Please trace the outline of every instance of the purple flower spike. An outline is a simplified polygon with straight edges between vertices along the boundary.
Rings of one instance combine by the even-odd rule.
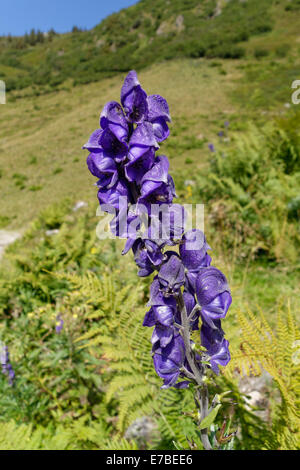
[[[184,267],[179,257],[174,254],[176,253],[170,252],[172,253],[167,262],[163,264],[159,272],[158,277],[159,282],[165,296],[173,295],[177,293],[182,285],[184,284],[185,276]]]
[[[121,92],[121,102],[124,108],[128,121],[132,123],[139,123],[143,121],[147,117],[148,111],[147,95],[141,87],[139,82],[135,71],[130,71],[124,81]]]
[[[206,240],[205,236],[203,232],[197,229],[194,229],[187,232],[182,238],[183,243],[180,246],[180,253],[184,266],[191,272],[198,272],[202,267],[206,267],[210,265],[211,259],[209,255],[207,254],[207,250],[211,249]]]
[[[168,157],[155,155],[160,143],[170,135],[168,124],[171,120],[168,103],[161,95],[148,95],[142,88],[135,71],[130,71],[124,81],[121,91],[121,105],[115,101],[107,102],[100,116],[100,128],[93,133],[83,148],[91,151],[86,161],[90,172],[97,178],[98,198],[102,211],[113,214],[110,224],[110,230],[115,236],[127,239],[122,254],[132,250],[138,270],[138,275],[142,277],[156,273],[150,288],[149,309],[145,315],[143,325],[154,329],[151,339],[154,365],[157,373],[163,380],[163,387],[186,388],[191,382],[206,389],[203,378],[209,368],[218,374],[220,365],[226,365],[230,359],[227,341],[221,328],[221,318],[225,317],[231,302],[231,295],[225,276],[217,269],[210,266],[211,258],[207,252],[210,248],[202,231],[194,229],[186,232],[188,214],[184,206],[172,203],[176,195],[174,182],[169,172]],[[191,336],[191,330],[199,330],[200,316],[202,321],[201,340],[206,352],[196,352]],[[64,326],[60,314],[57,318],[57,333]],[[225,121],[224,128],[218,134],[220,138],[226,134],[229,123]],[[212,448],[203,433],[202,443],[206,449]],[[213,143],[207,144],[211,152],[217,152]],[[165,251],[166,247],[178,246],[179,255],[176,249]],[[202,397],[197,397],[199,408],[205,409],[201,403]],[[6,364],[5,371],[10,370]]]
[[[119,141],[126,141],[128,137],[128,124],[120,104],[115,101],[111,101],[106,104],[101,114],[100,119],[100,124],[103,130],[109,128],[112,133],[116,136]]]

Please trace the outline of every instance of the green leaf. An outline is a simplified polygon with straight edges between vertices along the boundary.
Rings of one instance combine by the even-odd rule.
[[[221,406],[221,404],[218,404],[209,414],[209,415],[204,418],[201,422],[199,428],[200,430],[205,429],[210,427],[210,426],[214,421],[216,417]]]

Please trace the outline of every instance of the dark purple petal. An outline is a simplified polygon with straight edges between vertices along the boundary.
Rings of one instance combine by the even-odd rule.
[[[156,320],[155,315],[153,309],[154,308],[150,308],[150,309],[146,314],[143,322],[143,326],[149,327],[153,327],[156,323]]]
[[[150,299],[147,305],[152,306],[157,306],[166,305],[175,309],[176,307],[176,301],[174,297],[168,297],[168,298],[164,296],[160,288],[160,283],[157,276],[156,276],[153,281],[150,288]]]
[[[169,163],[168,158],[165,156],[160,156],[156,157],[155,162],[153,166],[144,176],[142,180],[142,183],[148,181],[158,182],[161,183],[161,182],[168,183],[168,179]]]
[[[112,101],[107,103],[104,107],[100,117],[100,124],[103,130],[109,128],[112,133],[121,141],[126,141],[128,134],[128,124],[122,109],[121,105],[115,101]]]

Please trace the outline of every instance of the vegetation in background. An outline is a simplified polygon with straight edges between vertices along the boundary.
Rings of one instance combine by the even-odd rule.
[[[45,92],[58,87],[71,78],[74,84],[89,83],[111,75],[117,72],[125,72],[131,69],[142,69],[156,62],[183,57],[231,58],[235,59],[243,57],[245,53],[243,43],[253,36],[271,31],[273,24],[271,8],[273,2],[269,0],[255,0],[244,2],[233,0],[229,2],[212,0],[174,0],[166,2],[165,0],[142,0],[135,5],[110,16],[90,31],[81,31],[77,28],[66,34],[57,34],[52,30],[45,35],[38,31],[33,30],[24,36],[15,38],[11,36],[0,38],[0,62],[3,67],[2,75],[6,82],[7,90],[18,90],[33,86]]]

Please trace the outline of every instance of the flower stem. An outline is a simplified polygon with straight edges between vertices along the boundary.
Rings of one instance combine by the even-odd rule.
[[[208,390],[207,386],[203,382],[203,374],[197,363],[193,352],[191,348],[190,333],[190,320],[188,316],[182,293],[181,291],[177,297],[177,301],[181,316],[182,329],[180,331],[182,335],[184,341],[186,357],[189,365],[194,375],[194,379],[199,387],[196,392],[197,400],[195,400],[199,405],[201,415],[200,416],[200,423],[208,414],[208,407],[209,403],[208,396]],[[207,428],[200,431],[202,444],[206,450],[212,450],[212,447],[209,441]]]

